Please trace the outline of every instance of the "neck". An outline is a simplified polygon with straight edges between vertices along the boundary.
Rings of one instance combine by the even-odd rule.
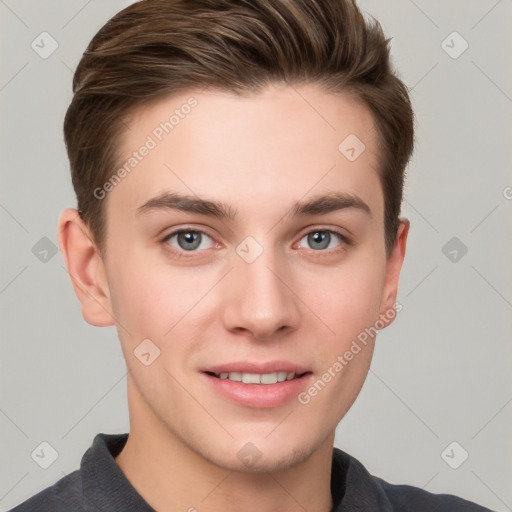
[[[334,432],[305,461],[288,469],[276,472],[241,472],[231,471],[214,464],[194,451],[164,425],[158,419],[140,396],[134,399],[135,387],[129,378],[130,432],[127,443],[116,459],[118,465],[132,485],[153,509],[163,512],[178,510],[193,512],[210,511],[234,512],[242,509],[248,512],[264,510],[270,512],[329,512],[332,508],[332,499],[330,489],[331,469]]]

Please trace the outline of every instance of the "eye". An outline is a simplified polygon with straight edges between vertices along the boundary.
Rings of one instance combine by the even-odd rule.
[[[325,249],[331,249],[341,245],[340,242],[348,243],[347,238],[340,233],[330,230],[315,230],[308,233],[303,237],[301,239],[299,243],[301,247],[304,239],[311,249],[317,251],[321,251]]]
[[[169,234],[163,241],[169,245],[174,249],[178,251],[194,252],[197,249],[207,249],[213,247],[214,245],[213,241],[210,236],[203,232],[198,230],[186,229],[180,229],[182,230],[177,230]]]

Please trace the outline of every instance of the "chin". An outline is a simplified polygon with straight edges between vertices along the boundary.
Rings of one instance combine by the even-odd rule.
[[[245,462],[242,458],[237,455],[235,457],[231,456],[226,457],[225,454],[214,454],[210,457],[206,456],[209,461],[217,466],[227,470],[242,473],[274,473],[288,470],[306,461],[311,455],[312,451],[305,448],[295,448],[291,452],[283,453],[270,453],[265,455],[261,454],[258,459],[256,456],[252,462]]]
[[[310,439],[305,439],[300,433],[295,439],[291,436],[280,436],[276,435],[274,439],[262,437],[246,436],[235,439],[229,439],[210,441],[206,446],[202,443],[195,443],[189,438],[186,442],[190,449],[202,458],[219,467],[229,471],[247,473],[273,473],[288,470],[308,460],[317,449],[321,446],[325,439],[319,438],[315,443]]]

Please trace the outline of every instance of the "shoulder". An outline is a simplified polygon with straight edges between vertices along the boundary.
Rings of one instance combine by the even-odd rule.
[[[10,512],[88,512],[102,510],[111,510],[152,511],[150,507],[130,484],[115,461],[116,456],[127,442],[128,434],[112,434],[98,433],[94,438],[92,444],[82,456],[80,468],[65,476],[51,486],[44,489],[14,508]]]
[[[57,481],[56,483],[42,490],[17,506],[8,512],[80,512],[85,510],[83,497],[81,477],[78,469]]]
[[[429,511],[444,512],[491,512],[490,510],[477,504],[450,494],[434,494],[415,486],[391,484],[379,477],[371,475],[358,460],[335,447],[333,457],[333,463],[344,476],[343,481],[344,495],[341,503],[342,507],[334,510],[360,510],[386,512],[425,512]]]
[[[489,509],[454,495],[448,494],[437,494],[431,493],[420,488],[408,485],[399,485],[391,484],[377,477],[373,477],[375,484],[380,485],[393,507],[393,510],[399,512],[412,510],[421,511],[434,510],[437,512],[490,512]]]

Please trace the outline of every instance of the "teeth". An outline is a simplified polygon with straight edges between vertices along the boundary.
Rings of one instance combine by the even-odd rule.
[[[260,384],[261,382],[261,378],[260,374],[243,373],[242,376],[242,382],[246,384]]]
[[[274,384],[278,382],[277,377],[277,373],[270,373],[268,374],[262,374],[260,378],[261,385],[262,384]]]
[[[246,384],[276,384],[276,383],[294,379],[297,375],[293,372],[278,372],[262,374],[233,372],[228,373],[224,372],[219,374],[216,374],[219,379],[228,379],[237,382],[242,382]]]

